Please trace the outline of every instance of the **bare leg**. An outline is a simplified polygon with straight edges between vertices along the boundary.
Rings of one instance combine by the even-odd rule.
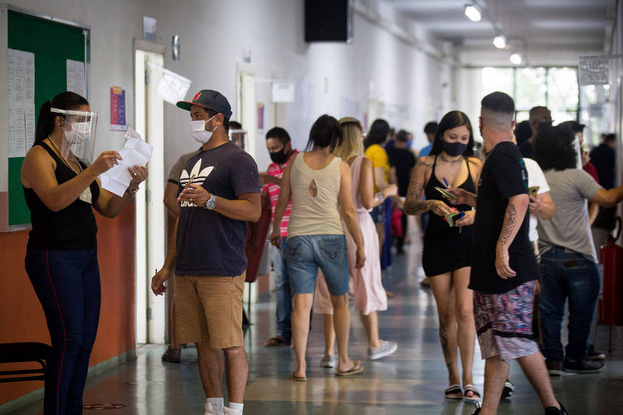
[[[384,223],[377,223],[379,224],[375,224],[379,240],[379,250],[382,251],[381,247],[382,248],[384,240]],[[382,252],[380,252],[380,255],[382,255]]]
[[[559,404],[554,394],[551,384],[550,377],[547,370],[544,358],[540,352],[537,352],[530,355],[519,358],[518,361],[533,387],[539,396],[542,403],[545,408],[552,407],[560,408]]]
[[[313,303],[313,294],[295,294],[293,297],[293,301],[294,307],[292,317],[292,329],[295,353],[296,357],[296,362],[295,377],[306,377],[306,363],[305,359],[309,328],[310,314]]]
[[[337,371],[345,371],[349,370],[353,367],[353,363],[348,356],[348,344],[350,324],[350,315],[348,307],[348,293],[341,296],[330,296],[334,311],[333,317],[338,350],[338,362]]]
[[[480,415],[496,415],[498,407],[501,397],[505,382],[508,377],[509,369],[509,363],[505,361],[499,356],[495,356],[486,360],[485,367],[485,372],[484,391],[481,412],[480,410]]]
[[[197,343],[196,346],[198,354],[198,362],[199,370],[205,394],[207,398],[218,398],[223,397],[222,383],[224,372],[224,363],[223,352],[219,349],[214,349],[210,347],[209,343]]]
[[[463,385],[473,384],[473,366],[475,342],[476,333],[475,326],[473,306],[473,291],[469,290],[468,287],[470,276],[470,268],[466,267],[453,272],[453,283],[455,296],[456,312],[456,318],[458,325],[457,337],[463,372],[462,377],[463,381]]]
[[[455,307],[454,292],[450,273],[446,273],[430,278],[432,290],[436,301],[439,319],[439,333],[440,341],[446,364],[449,374],[449,385],[460,384],[460,378],[458,368],[458,362],[457,323],[455,313]]]
[[[324,355],[329,355],[333,356],[334,354],[335,337],[335,333],[333,321],[333,315],[329,314],[323,314],[323,326],[324,338],[325,346]]]
[[[360,317],[367,334],[368,340],[368,347],[371,349],[379,349],[381,346],[381,342],[379,337],[378,326],[378,316],[376,310],[367,315],[361,313]]]
[[[243,403],[248,375],[249,370],[249,366],[246,354],[243,347],[231,347],[223,350],[225,354],[225,359],[227,375],[227,383],[229,399],[230,402],[239,403]]]

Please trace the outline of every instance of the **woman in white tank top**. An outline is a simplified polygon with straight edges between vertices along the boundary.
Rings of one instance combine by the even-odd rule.
[[[348,164],[332,155],[331,151],[342,142],[342,130],[336,119],[324,114],[312,126],[306,152],[293,156],[284,173],[278,202],[275,212],[274,223],[280,223],[288,202],[292,199],[292,209],[289,222],[285,256],[293,299],[292,331],[294,348],[296,353],[296,367],[291,377],[294,381],[306,382],[306,364],[305,357],[315,282],[319,267],[324,274],[331,297],[331,301],[335,311],[333,316],[338,346],[338,362],[336,376],[346,376],[360,373],[363,369],[360,360],[353,361],[349,358],[347,349],[350,323],[350,316],[348,308],[348,256],[342,218],[357,247],[355,262],[359,269],[365,264],[364,246],[351,193],[351,176]],[[269,238],[274,246],[281,247],[281,234],[277,226]]]
[[[398,190],[396,185],[389,185],[379,192],[374,194],[373,163],[363,155],[363,138],[361,123],[354,118],[346,117],[340,120],[344,136],[343,142],[332,153],[348,162],[351,170],[351,186],[353,202],[357,211],[358,220],[365,246],[366,264],[361,268],[355,268],[354,259],[356,246],[347,232],[347,244],[351,277],[353,282],[355,309],[359,313],[368,338],[368,356],[372,361],[390,355],[396,351],[397,343],[380,339],[379,334],[377,312],[387,310],[387,297],[381,281],[381,270],[379,240],[374,221],[369,213],[371,209],[383,203],[388,197],[396,195]],[[313,309],[315,313],[322,314],[325,336],[325,355],[320,366],[329,367],[334,363],[333,353],[335,338],[332,321],[333,310],[326,284],[320,275],[317,283]]]

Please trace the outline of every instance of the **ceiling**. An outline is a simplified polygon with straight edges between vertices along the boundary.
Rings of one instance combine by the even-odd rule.
[[[463,47],[472,48],[494,48],[491,41],[500,29],[518,51],[550,50],[578,48],[600,52],[604,50],[608,21],[607,16],[616,0],[475,0],[483,16],[481,22],[473,22],[467,19],[464,13],[465,5],[475,1],[465,0],[383,0],[402,15],[414,20],[423,26],[432,35],[441,40],[450,40]]]

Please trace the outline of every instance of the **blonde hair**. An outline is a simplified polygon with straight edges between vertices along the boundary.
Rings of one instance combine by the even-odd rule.
[[[339,157],[343,160],[346,161],[353,156],[362,155],[364,154],[363,138],[362,134],[363,130],[359,122],[345,122],[347,123],[342,123],[343,139],[342,143],[333,150],[333,154],[337,157]]]

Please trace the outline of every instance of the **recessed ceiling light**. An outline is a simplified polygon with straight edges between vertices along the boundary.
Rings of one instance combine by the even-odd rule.
[[[520,65],[522,62],[522,56],[518,53],[512,53],[510,56],[510,62],[516,65]]]
[[[494,46],[499,49],[503,49],[506,48],[507,44],[506,37],[503,35],[497,35],[499,36],[495,36],[493,42]]]
[[[472,4],[469,4],[465,6],[465,10],[464,12],[467,17],[472,21],[477,22],[481,20],[481,14],[479,10]]]

